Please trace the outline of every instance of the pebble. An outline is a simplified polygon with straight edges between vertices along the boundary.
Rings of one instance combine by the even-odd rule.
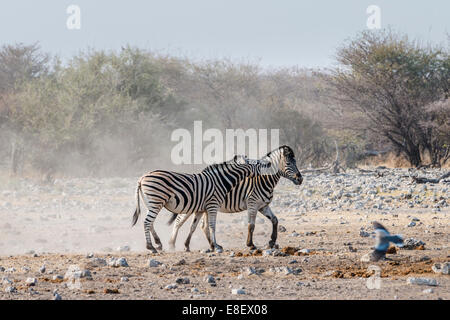
[[[403,249],[412,250],[417,248],[421,246],[424,246],[426,243],[420,240],[413,238],[408,238],[404,240],[404,243],[402,247]]]
[[[434,286],[438,286],[438,284],[436,280],[432,278],[420,278],[411,277],[407,278],[407,284],[425,285]]]
[[[185,259],[182,259],[173,264],[173,266],[178,266],[185,265],[186,263]]]
[[[28,286],[35,286],[37,283],[37,279],[35,278],[27,278],[25,282]]]
[[[184,278],[178,278],[174,281],[178,284],[188,284],[190,283],[190,279],[186,277]]]
[[[149,267],[157,267],[161,265],[162,263],[154,259],[150,259],[148,263]]]
[[[109,260],[108,265],[114,267],[129,267],[129,266],[126,259],[124,257],[118,258],[119,259],[113,257]]]
[[[54,296],[53,300],[62,300],[62,298],[60,294],[56,292],[55,294],[54,292]]]
[[[216,286],[216,282],[213,276],[209,275],[207,275],[204,279],[204,281],[208,283],[212,286]]]
[[[46,271],[46,267],[44,264],[39,270],[40,273],[45,273]]]
[[[232,294],[235,295],[244,295],[247,293],[242,289],[232,289]]]
[[[8,293],[13,293],[17,292],[17,289],[13,286],[9,286],[5,288],[5,292]]]
[[[129,278],[124,276],[125,277],[121,277],[120,281],[123,282],[128,282],[129,280]]]
[[[178,287],[177,284],[173,283],[174,284],[170,284],[165,287],[165,289],[169,290],[174,289],[176,289]]]
[[[449,275],[450,267],[450,262],[446,262],[444,263],[437,263],[432,266],[432,270],[436,273],[447,275]]]

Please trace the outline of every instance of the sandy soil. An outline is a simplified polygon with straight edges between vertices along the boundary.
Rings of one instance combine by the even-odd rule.
[[[130,228],[131,216],[135,206],[134,193],[135,179],[58,181],[52,186],[30,185],[27,193],[22,188],[26,181],[16,182],[21,186],[0,191],[0,299],[53,299],[55,289],[63,299],[439,299],[450,299],[450,276],[435,273],[432,269],[433,264],[450,261],[449,238],[449,207],[443,207],[438,213],[428,208],[395,206],[388,212],[381,210],[344,208],[331,210],[326,207],[310,210],[286,204],[282,201],[275,202],[273,209],[286,231],[279,232],[278,243],[283,256],[266,255],[265,249],[273,226],[265,219],[257,218],[254,243],[262,250],[251,252],[244,248],[247,232],[246,213],[219,214],[217,238],[226,251],[220,254],[205,252],[208,246],[200,228],[195,232],[191,246],[192,252],[183,252],[182,247],[189,224],[184,225],[179,235],[175,252],[166,251],[171,228],[165,225],[170,214],[162,212],[158,218],[156,228],[165,246],[163,253],[153,254],[146,251],[141,217],[137,227]],[[370,222],[375,220],[381,222],[393,233],[422,240],[426,243],[422,250],[399,250],[387,256],[390,260],[376,263],[364,263],[359,260],[374,244],[374,238],[360,236],[361,228],[372,233]],[[277,190],[279,200],[289,193],[292,201],[301,192],[289,183],[283,183]],[[438,286],[407,284],[408,277],[436,278]],[[100,259],[122,258],[127,259],[128,267],[115,267],[104,264]],[[68,270],[90,271],[91,277],[74,278]],[[376,282],[378,277],[372,270],[374,265],[380,268],[379,288],[369,289],[368,284]],[[418,217],[416,227],[406,227],[413,217]],[[149,267],[149,258],[162,263],[155,267]],[[246,294],[232,294],[232,289],[242,289]],[[210,274],[216,282],[211,284],[204,279]],[[309,253],[298,253],[298,249],[309,249]],[[36,284],[30,286],[30,278],[36,278]],[[11,287],[16,289],[14,293],[5,292]],[[286,275],[286,266],[293,272]],[[39,271],[45,264],[45,272]]]

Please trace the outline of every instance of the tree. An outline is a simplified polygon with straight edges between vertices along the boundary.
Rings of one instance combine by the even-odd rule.
[[[420,166],[423,161],[423,153],[427,151],[431,154],[435,153],[437,149],[433,145],[433,130],[420,124],[433,115],[425,111],[426,106],[448,96],[450,73],[450,58],[448,50],[440,47],[424,46],[403,36],[396,34],[390,30],[377,32],[370,31],[361,33],[358,37],[341,47],[337,53],[337,60],[341,65],[332,71],[331,84],[335,90],[337,99],[345,106],[362,112],[369,121],[369,129],[388,139],[398,151],[404,154],[413,166]]]
[[[38,43],[30,45],[25,45],[20,43],[13,45],[4,45],[0,50],[0,94],[13,89],[18,83],[38,77],[48,72],[49,55],[41,52]]]

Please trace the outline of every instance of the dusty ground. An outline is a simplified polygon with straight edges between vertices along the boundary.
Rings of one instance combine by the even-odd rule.
[[[273,208],[286,232],[279,232],[278,243],[281,252],[285,252],[286,256],[266,255],[265,248],[270,237],[271,223],[258,217],[254,243],[263,250],[251,253],[245,247],[246,231],[246,213],[219,215],[217,238],[226,251],[220,254],[204,252],[208,247],[200,228],[194,234],[190,253],[182,252],[182,246],[188,227],[187,223],[179,234],[176,252],[167,251],[154,255],[146,251],[141,217],[137,227],[130,228],[131,216],[135,206],[134,193],[136,179],[74,180],[57,181],[52,185],[42,185],[24,180],[11,182],[0,189],[0,299],[53,299],[55,288],[62,299],[439,299],[450,299],[450,276],[435,273],[431,267],[436,263],[450,261],[449,238],[449,208],[446,204],[448,184],[430,185],[426,191],[420,186],[411,186],[407,180],[401,181],[386,177],[386,187],[375,195],[368,196],[364,185],[362,191],[349,190],[355,194],[334,198],[333,194],[323,195],[328,189],[337,194],[336,185],[352,189],[357,182],[366,179],[368,189],[372,189],[371,180],[381,179],[370,176],[360,177],[356,174],[347,176],[310,176],[300,188],[285,182],[278,187]],[[360,257],[370,251],[374,243],[370,221],[380,221],[393,233],[400,233],[406,238],[412,237],[425,242],[424,250],[400,250],[387,256],[392,260],[375,263],[362,263]],[[166,248],[171,228],[165,225],[169,215],[163,211],[158,218],[156,228]],[[407,277],[423,277],[437,279],[438,286],[407,284]],[[97,258],[109,259],[114,258],[126,258],[129,267],[115,267],[102,265]],[[381,268],[380,289],[368,289],[369,284],[377,281],[373,265]],[[68,270],[89,270],[92,277],[70,277]],[[410,192],[416,203],[404,199],[402,192]],[[149,267],[149,259],[155,259],[162,264],[156,267]],[[232,289],[243,289],[245,294],[233,296]],[[215,279],[215,286],[204,280],[209,274]],[[33,287],[26,283],[27,278],[35,278],[37,282]],[[175,283],[180,278],[188,278],[190,283]],[[17,290],[11,294],[4,291],[12,286]],[[294,253],[299,249],[309,249],[309,253]],[[361,228],[371,235],[364,237],[360,235]],[[407,227],[413,218],[417,222],[414,227]],[[285,274],[285,267],[289,267],[294,273]],[[388,188],[393,183],[398,183],[397,188]],[[257,274],[249,274],[251,266]],[[437,210],[435,205],[439,200],[441,204]],[[45,272],[38,270],[45,264]],[[316,181],[329,181],[321,185]],[[67,278],[58,280],[57,275]],[[356,198],[355,203],[347,198]]]

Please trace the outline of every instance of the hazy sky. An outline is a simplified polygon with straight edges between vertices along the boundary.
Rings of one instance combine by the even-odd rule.
[[[367,28],[366,23],[368,16],[366,10],[369,5],[378,5],[381,10],[381,27],[389,26],[425,41],[447,43],[446,32],[450,34],[450,1],[446,0],[343,0],[339,1],[261,0],[125,0],[121,1],[103,0],[21,0],[3,1],[0,7],[0,45],[19,42],[28,43],[39,41],[44,50],[60,55],[63,59],[89,47],[99,49],[117,49],[126,44],[168,53],[196,58],[243,58],[261,62],[265,66],[281,66],[296,65],[308,67],[325,67],[332,63],[336,47],[344,40]],[[65,11],[70,4],[78,5],[81,10],[81,30],[69,30],[65,24],[69,15]]]

